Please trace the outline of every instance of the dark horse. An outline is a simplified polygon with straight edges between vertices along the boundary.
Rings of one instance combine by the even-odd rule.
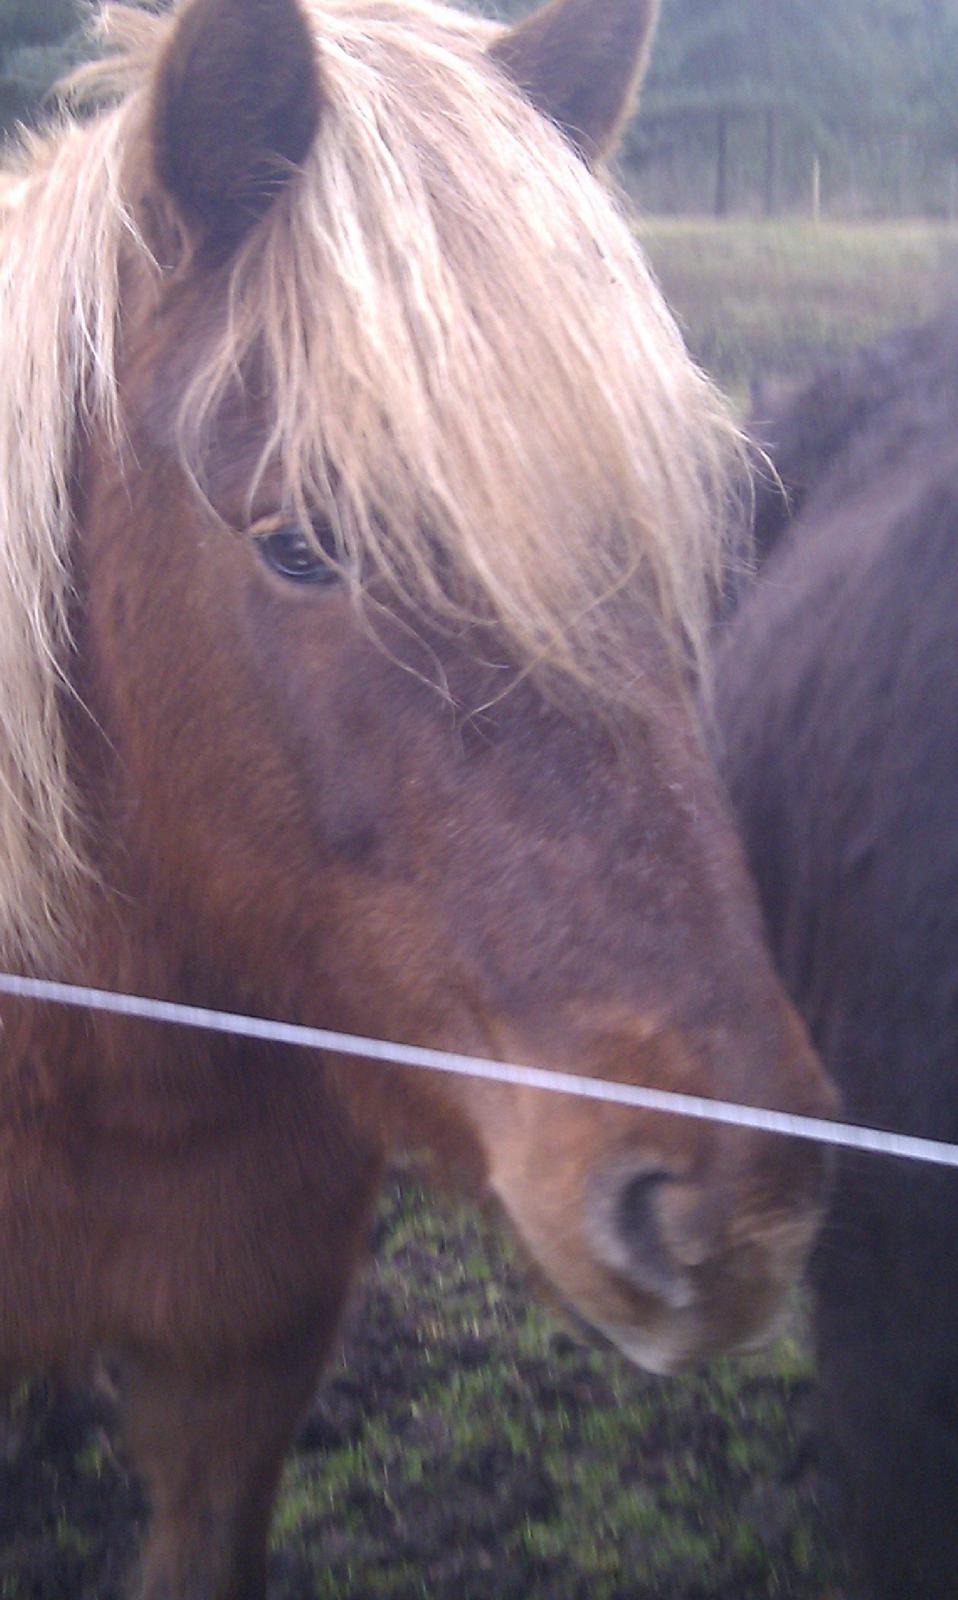
[[[758,534],[766,559],[759,580],[724,633],[719,656],[718,714],[723,761],[782,972],[855,1120],[958,1141],[958,326],[952,314],[917,332],[898,334],[812,382],[761,431],[791,495],[791,512],[771,482],[759,496]],[[950,1600],[958,1590],[958,1178],[954,1173],[843,1153],[830,1218],[815,1254],[816,1322],[824,1421],[857,1565],[870,1593],[886,1600]]]
[[[0,186],[0,952],[30,972],[603,1075],[821,1112],[831,1092],[764,951],[754,897],[695,727],[688,678],[720,558],[732,428],[684,349],[596,167],[630,104],[653,19],[649,0],[558,0],[511,33],[420,0],[195,0],[169,14],[110,6],[104,24],[115,47],[71,84],[86,106],[28,141]],[[763,1336],[803,1261],[822,1207],[823,1159],[809,1146],[524,1090],[446,1079],[132,1022],[5,1003],[0,1086],[0,1372],[80,1362],[105,1349],[119,1365],[125,1436],[149,1488],[153,1520],[140,1585],[146,1600],[253,1600],[264,1593],[267,1522],[283,1453],[336,1333],[387,1152],[412,1141],[499,1203],[557,1296],[636,1359],[659,1371]]]

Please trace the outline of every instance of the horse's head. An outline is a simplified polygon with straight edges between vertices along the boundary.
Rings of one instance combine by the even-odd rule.
[[[114,238],[119,351],[89,315],[82,328],[88,437],[78,440],[76,680],[98,728],[71,734],[100,877],[118,892],[106,919],[167,955],[166,985],[308,1022],[815,1113],[829,1103],[823,1077],[770,969],[739,853],[699,743],[684,677],[719,536],[721,457],[729,435],[708,387],[690,365],[610,197],[588,164],[605,152],[635,85],[654,6],[629,0],[560,0],[510,34],[413,0],[195,0],[169,20],[119,18],[131,44],[127,64],[97,69],[125,85],[123,103],[72,138],[94,142],[99,171],[73,235],[79,307]],[[329,1063],[327,1069],[363,1125],[427,1143],[492,1189],[561,1298],[644,1363],[661,1370],[761,1333],[802,1261],[822,1202],[823,1159],[807,1146],[558,1096]],[[38,206],[73,149],[62,147],[34,177]]]

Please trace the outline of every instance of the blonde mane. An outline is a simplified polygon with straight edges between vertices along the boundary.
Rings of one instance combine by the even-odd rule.
[[[421,0],[302,0],[316,34],[324,108],[315,149],[230,265],[220,326],[203,337],[177,422],[183,470],[202,483],[204,444],[234,377],[255,362],[269,397],[268,440],[257,477],[278,460],[289,506],[324,509],[350,567],[385,569],[406,593],[442,615],[494,618],[521,662],[546,663],[609,700],[629,692],[624,645],[606,598],[633,582],[651,599],[678,651],[697,662],[702,652],[711,587],[721,575],[735,432],[708,381],[692,365],[616,203],[561,138],[487,60],[490,26]],[[71,112],[24,145],[0,183],[0,950],[6,960],[50,955],[83,871],[82,821],[70,783],[63,716],[69,633],[72,471],[78,437],[104,423],[119,443],[124,415],[116,366],[120,264],[134,252],[157,277],[134,209],[151,178],[145,137],[154,71],[175,20],[116,5],[99,22],[112,54],[79,73],[72,90],[102,103],[86,120]]]

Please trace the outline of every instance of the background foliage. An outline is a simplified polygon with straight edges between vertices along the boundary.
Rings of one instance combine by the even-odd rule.
[[[772,214],[784,205],[810,207],[817,162],[824,205],[847,216],[866,213],[955,215],[958,205],[958,100],[954,76],[958,60],[958,0],[842,0],[841,5],[823,6],[819,0],[667,0],[644,103],[636,158],[651,157],[647,199],[657,208],[674,210],[752,208]]]
[[[625,151],[626,178],[640,191],[645,208],[660,212],[745,211],[773,214],[782,209],[811,209],[814,165],[818,165],[822,207],[839,215],[931,215],[958,221],[958,0],[758,0],[662,0],[660,26],[640,110]],[[529,10],[530,0],[470,0],[474,7],[506,16]]]
[[[625,178],[640,191],[645,208],[660,212],[774,212],[812,208],[816,167],[822,207],[838,215],[927,215],[958,219],[958,0],[846,0],[827,6],[820,0],[663,0],[661,21],[642,107],[624,151]],[[45,90],[76,56],[82,0],[0,0],[0,132],[33,113]],[[473,8],[511,18],[529,9],[532,0],[462,0]]]
[[[0,132],[9,128],[19,120],[29,118],[51,84],[77,59],[81,46],[79,35],[80,0],[0,0]]]

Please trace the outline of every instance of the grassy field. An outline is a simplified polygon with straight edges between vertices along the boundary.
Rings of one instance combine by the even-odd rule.
[[[407,1180],[393,1185],[379,1215],[374,1263],[345,1341],[286,1472],[274,1539],[273,1596],[283,1600],[844,1600],[840,1562],[828,1536],[816,1459],[813,1375],[800,1333],[746,1363],[723,1363],[685,1380],[657,1381],[573,1342],[532,1299],[510,1251],[470,1211],[429,1201]],[[937,304],[958,234],[920,225],[850,227],[647,221],[640,234],[698,358],[742,401],[753,378],[774,371],[798,373],[896,325],[919,319]],[[68,1398],[35,1384],[0,1408],[0,1600],[115,1600],[142,1509],[135,1487],[114,1455],[102,1400]]]
[[[505,1241],[467,1210],[426,1201],[408,1182],[391,1191],[382,1214],[377,1261],[366,1307],[349,1337],[342,1365],[318,1403],[301,1448],[288,1469],[276,1533],[277,1593],[340,1600],[345,1596],[471,1600],[751,1600],[835,1595],[836,1564],[820,1524],[809,1440],[811,1372],[803,1343],[794,1336],[747,1363],[720,1362],[706,1372],[670,1384],[639,1373],[614,1354],[582,1348],[526,1292],[524,1277]]]
[[[638,231],[665,294],[699,362],[743,403],[753,379],[775,373],[801,374],[823,360],[871,341],[893,327],[925,319],[948,292],[958,295],[958,229],[920,222],[887,224],[821,224],[799,221],[719,223],[694,219],[646,219]]]

